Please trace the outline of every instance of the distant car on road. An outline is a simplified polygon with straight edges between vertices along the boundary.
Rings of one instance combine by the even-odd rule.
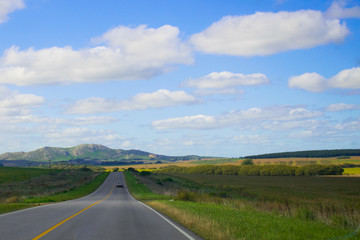
[[[119,188],[123,188],[124,187],[123,184],[117,183],[116,187]]]

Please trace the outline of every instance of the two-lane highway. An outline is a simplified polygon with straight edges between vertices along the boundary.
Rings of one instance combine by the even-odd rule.
[[[186,229],[174,223],[145,205],[133,199],[127,190],[122,173],[118,172],[116,173],[111,173],[101,187],[93,193],[83,198],[19,211],[7,214],[0,215],[0,239],[18,240],[39,239],[43,240],[58,239],[75,240],[88,239],[93,239],[156,240],[191,240],[200,238]],[[118,182],[124,185],[124,188],[115,188]]]

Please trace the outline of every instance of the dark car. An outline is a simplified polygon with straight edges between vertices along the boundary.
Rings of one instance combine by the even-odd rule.
[[[124,187],[123,184],[117,183],[116,187],[119,188],[123,188]]]

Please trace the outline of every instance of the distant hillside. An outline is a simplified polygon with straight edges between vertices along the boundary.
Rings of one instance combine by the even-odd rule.
[[[7,161],[14,163],[14,161],[44,162],[53,161],[51,162],[67,161],[72,160],[92,164],[100,164],[103,162],[110,162],[114,161],[123,162],[128,162],[140,160],[160,161],[172,161],[196,159],[201,159],[197,156],[165,156],[138,150],[132,150],[112,149],[102,145],[94,144],[83,144],[74,147],[66,148],[48,147],[44,147],[34,151],[26,152],[5,153],[0,155],[0,162],[3,163]]]
[[[320,158],[331,157],[352,156],[360,156],[360,149],[340,149],[336,150],[317,150],[305,151],[285,152],[275,153],[256,155],[246,156],[245,158],[257,159],[268,158],[292,158],[290,157],[297,158]]]

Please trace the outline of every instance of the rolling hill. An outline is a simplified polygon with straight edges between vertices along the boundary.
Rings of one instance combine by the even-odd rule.
[[[77,146],[68,148],[50,147],[45,147],[29,152],[9,152],[0,155],[0,163],[7,165],[23,165],[29,163],[37,164],[38,163],[68,161],[76,161],[79,163],[102,165],[113,162],[124,163],[133,163],[137,161],[142,161],[146,160],[151,161],[172,161],[196,159],[200,159],[201,157],[193,155],[187,156],[168,156],[151,153],[139,150],[132,150],[112,149],[102,145],[96,144],[82,144]]]

